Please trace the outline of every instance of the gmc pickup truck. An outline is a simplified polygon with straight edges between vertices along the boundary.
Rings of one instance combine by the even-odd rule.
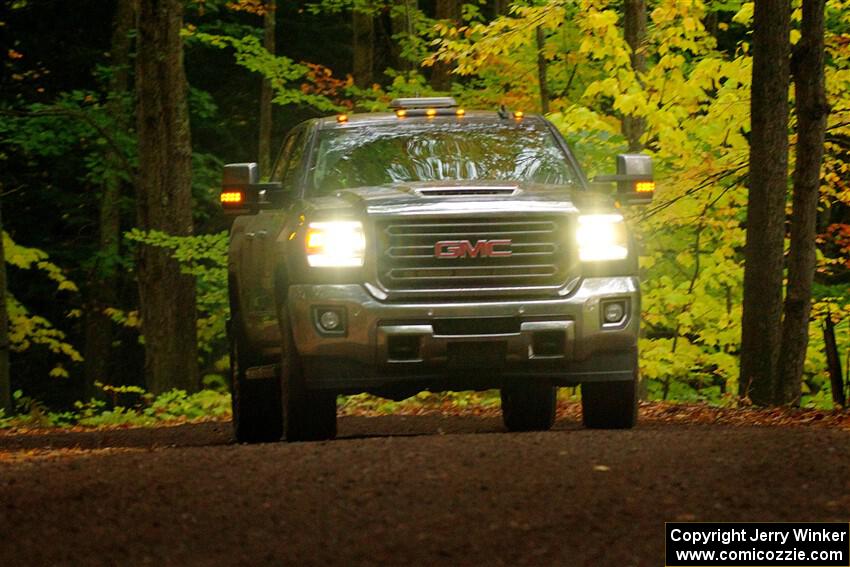
[[[306,121],[289,131],[268,181],[262,183],[256,163],[225,165],[220,203],[233,216],[228,259],[231,316],[229,329],[234,432],[241,442],[319,440],[336,436],[336,396],[364,392],[400,400],[423,390],[500,389],[504,425],[509,430],[547,430],[554,423],[557,387],[581,385],[583,422],[590,428],[630,428],[636,421],[637,342],[640,312],[637,254],[619,207],[651,200],[654,187],[650,157],[637,154],[617,155],[618,172],[589,183],[560,133],[543,117],[508,111],[464,111],[450,97],[393,100],[392,112],[343,115]],[[596,181],[618,184],[614,195],[594,190]]]

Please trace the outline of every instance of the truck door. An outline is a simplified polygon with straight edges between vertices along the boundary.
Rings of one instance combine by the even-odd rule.
[[[278,201],[278,206],[264,211],[260,214],[254,227],[253,237],[249,239],[253,266],[255,270],[255,295],[258,309],[268,314],[271,318],[275,318],[274,289],[274,274],[279,252],[278,239],[287,226],[288,205]],[[307,128],[302,126],[293,130],[285,139],[282,152],[272,177],[273,180],[280,180],[284,191],[291,195],[295,193],[304,158],[307,135]]]

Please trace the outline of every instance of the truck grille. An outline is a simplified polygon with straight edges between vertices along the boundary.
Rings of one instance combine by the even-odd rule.
[[[548,287],[562,285],[566,279],[567,259],[566,218],[553,216],[543,216],[534,218],[496,217],[449,219],[418,219],[385,221],[377,225],[379,240],[378,275],[380,281],[389,291],[472,288],[478,289]],[[490,255],[485,248],[494,241],[498,241]]]

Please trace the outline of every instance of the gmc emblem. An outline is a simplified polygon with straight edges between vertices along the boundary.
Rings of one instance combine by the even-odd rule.
[[[511,256],[512,252],[510,248],[512,241],[508,239],[496,239],[492,240],[478,240],[474,245],[468,240],[454,240],[440,241],[435,244],[434,251],[434,257],[444,259],[452,259],[468,257],[474,258],[481,257],[504,257]]]

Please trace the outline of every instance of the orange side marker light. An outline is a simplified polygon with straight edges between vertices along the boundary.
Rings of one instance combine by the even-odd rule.
[[[243,193],[240,191],[225,191],[220,194],[220,203],[227,205],[238,204],[243,202]]]

